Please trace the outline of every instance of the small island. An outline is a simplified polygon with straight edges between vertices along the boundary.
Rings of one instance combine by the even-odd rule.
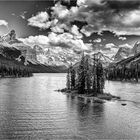
[[[65,94],[80,98],[84,99],[85,104],[86,103],[89,102],[93,103],[97,102],[98,103],[104,103],[106,99],[107,100],[118,100],[121,98],[116,96],[109,94],[111,93],[106,93],[103,91],[105,83],[105,70],[102,64],[102,63],[96,54],[95,54],[93,58],[87,55],[85,57],[84,52],[81,59],[81,61],[75,64],[70,66],[67,73],[67,79],[66,88],[57,91],[61,92],[65,93]]]

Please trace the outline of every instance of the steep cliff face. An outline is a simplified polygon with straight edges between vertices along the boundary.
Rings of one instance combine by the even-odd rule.
[[[10,48],[0,44],[0,53],[2,56],[12,60],[16,60],[21,54],[21,50],[20,52],[18,49],[11,47]]]
[[[140,52],[140,43],[138,42],[136,42],[132,48],[129,48],[126,46],[119,48],[115,56],[114,57],[114,61],[118,61],[122,60],[131,56],[134,56]]]
[[[134,55],[140,52],[140,42],[136,42],[134,46],[131,51],[133,55],[134,53]]]
[[[24,44],[24,43],[16,38],[16,34],[15,30],[11,30],[8,34],[1,37],[0,42],[1,45],[11,48],[15,48],[20,51],[21,51],[21,55],[26,58],[24,59],[27,61],[37,62],[36,61],[36,51],[29,46]]]
[[[34,45],[33,48],[33,50],[35,50],[36,55],[43,54],[44,56],[45,53],[42,47],[38,45]]]
[[[119,48],[119,49],[115,56],[114,55],[114,60],[117,61],[119,61],[123,59],[128,57],[130,55],[131,51],[131,49],[126,47],[123,47]]]
[[[36,55],[36,51],[29,46],[26,45],[22,43],[18,44],[16,44],[15,47],[21,51],[23,57],[24,56],[26,60],[26,61],[30,61],[34,63],[36,63],[37,60]]]
[[[0,41],[2,42],[6,42],[10,43],[11,41],[15,41],[16,39],[16,34],[15,30],[11,30],[9,33],[1,37]]]
[[[92,56],[93,59],[97,59],[98,60],[99,59],[102,63],[104,67],[106,67],[114,60],[111,59],[107,56],[100,52],[96,53]]]

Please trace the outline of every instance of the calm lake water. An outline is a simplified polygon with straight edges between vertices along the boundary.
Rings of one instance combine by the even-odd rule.
[[[83,140],[104,139],[140,139],[140,83],[110,82],[106,82],[105,90],[115,95],[121,96],[121,98],[128,101],[115,101],[107,102],[103,104],[86,105],[80,101],[76,101],[75,99],[65,95],[61,93],[54,91],[65,87],[66,74],[36,74],[32,77],[28,78],[12,78],[0,79],[0,140],[7,140],[11,139],[16,140]],[[126,103],[126,106],[122,106],[121,103]]]

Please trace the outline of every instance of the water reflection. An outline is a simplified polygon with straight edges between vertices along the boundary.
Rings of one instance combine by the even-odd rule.
[[[116,95],[121,96],[125,100],[126,106],[122,106],[121,103],[116,101],[112,102],[108,102],[104,104],[85,105],[81,100],[76,100],[76,98],[59,93],[54,90],[60,89],[65,87],[65,74],[36,74],[35,76],[30,78],[4,79],[0,79],[0,139],[11,139],[15,140],[26,139],[36,140],[40,139],[44,140],[48,139],[61,140],[70,139],[74,140],[99,139],[140,139],[140,109],[139,111],[140,103],[139,105],[140,97],[140,88],[139,84],[124,83],[118,82],[106,82],[106,91]]]

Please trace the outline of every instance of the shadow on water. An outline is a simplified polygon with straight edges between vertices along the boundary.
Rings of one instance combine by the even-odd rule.
[[[104,129],[103,126],[105,119],[104,114],[105,116],[104,110],[105,112],[104,107],[105,107],[104,104],[94,103],[96,104],[91,105],[88,103],[89,104],[84,104],[84,102],[71,96],[67,96],[68,108],[69,108],[73,111],[74,110],[76,114],[75,120],[78,120],[78,124],[77,128],[80,135],[85,137],[85,135],[87,139],[90,139],[97,138],[100,133],[102,133],[103,129]]]
[[[79,116],[87,117],[87,116],[92,114],[93,115],[100,117],[102,117],[104,110],[104,104],[96,103],[95,103],[92,105],[89,104],[91,103],[84,104],[84,102],[79,99],[77,99],[73,96],[71,96],[67,95],[67,100],[70,105],[70,108],[76,110]]]

